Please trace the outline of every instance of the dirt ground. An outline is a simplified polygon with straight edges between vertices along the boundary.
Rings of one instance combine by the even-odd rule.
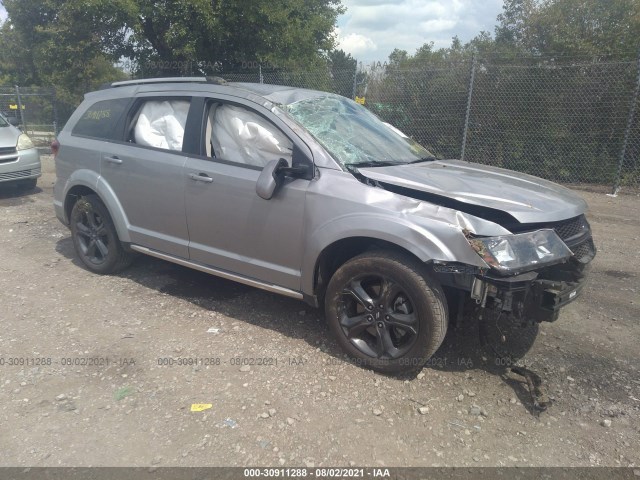
[[[35,192],[23,195],[11,188],[0,188],[0,466],[487,466],[640,466],[640,347],[640,197],[579,192],[591,206],[590,218],[599,250],[589,284],[580,299],[564,309],[557,323],[542,325],[540,335],[524,362],[541,376],[554,404],[545,412],[536,416],[522,379],[496,365],[479,346],[475,331],[452,330],[429,366],[416,376],[402,378],[379,375],[345,362],[318,312],[302,303],[146,257],[139,258],[130,269],[115,277],[90,274],[75,258],[69,232],[56,219],[52,207],[53,160],[43,156],[44,173]],[[191,405],[212,404],[209,409],[193,413]]]

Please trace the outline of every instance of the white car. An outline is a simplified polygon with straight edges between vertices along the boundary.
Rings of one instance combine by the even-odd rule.
[[[0,184],[4,184],[9,182],[14,183],[19,187],[26,189],[34,189],[37,183],[37,178],[41,176],[41,163],[38,151],[29,137],[16,127],[9,122],[4,116],[0,115]]]

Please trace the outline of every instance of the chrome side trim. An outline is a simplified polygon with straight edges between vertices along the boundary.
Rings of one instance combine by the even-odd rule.
[[[266,283],[221,270],[216,269],[197,263],[153,250],[139,245],[131,244],[130,248],[135,251],[177,264],[223,278],[241,283],[250,286],[293,298],[303,300],[303,294],[283,287]]]

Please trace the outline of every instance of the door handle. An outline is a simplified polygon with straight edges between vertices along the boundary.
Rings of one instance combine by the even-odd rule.
[[[118,164],[118,165],[123,163],[122,159],[121,159],[116,156],[108,156],[110,157],[105,157],[105,159],[106,161],[114,164]]]
[[[211,183],[213,182],[213,178],[212,178],[207,175],[203,173],[198,174],[192,173],[188,175],[190,176],[188,177],[195,181],[199,181],[207,183]]]

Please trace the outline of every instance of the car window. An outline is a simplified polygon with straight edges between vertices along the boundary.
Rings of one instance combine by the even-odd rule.
[[[0,127],[5,127],[9,125],[8,121],[5,120],[4,117],[0,115]]]
[[[140,105],[135,119],[131,127],[132,135],[131,140],[136,144],[169,150],[176,151],[182,151],[185,127],[191,101],[187,99],[154,99],[145,101]]]
[[[90,106],[75,125],[72,131],[72,135],[79,135],[104,139],[119,140],[116,136],[116,126],[121,116],[129,102],[128,98],[115,99],[99,101]]]
[[[205,137],[207,156],[235,163],[261,167],[265,166],[270,160],[284,158],[291,166],[292,160],[293,142],[274,125],[258,113],[243,107],[229,104],[211,103],[208,110]]]

